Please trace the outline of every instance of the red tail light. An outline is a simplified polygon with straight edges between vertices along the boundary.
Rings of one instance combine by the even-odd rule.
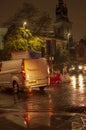
[[[25,121],[29,121],[30,120],[27,114],[26,116],[25,114],[24,119]]]
[[[27,113],[25,116],[24,114],[24,123],[26,126],[30,125],[30,118]]]
[[[26,71],[22,70],[22,76],[24,80],[25,78],[25,72]]]

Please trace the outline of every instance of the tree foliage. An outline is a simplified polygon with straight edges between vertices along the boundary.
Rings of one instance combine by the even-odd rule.
[[[45,49],[46,45],[44,41],[45,40],[40,39],[42,38],[36,37],[32,37],[32,38],[29,42],[30,47],[29,48],[33,51],[40,51],[41,53],[41,48],[44,47]]]
[[[27,50],[36,51],[41,51],[41,47],[45,47],[45,43],[44,42],[41,38],[37,37],[34,37],[30,31],[29,29],[20,28],[16,27],[12,26],[14,27],[9,28],[7,33],[4,38],[4,51],[5,59],[9,59],[11,55],[11,52],[18,51],[27,51],[25,50],[29,51]]]
[[[28,41],[31,39],[32,35],[30,31],[31,30],[26,29],[26,30],[23,28],[16,28],[12,29],[11,31],[11,28],[9,32],[9,29],[7,33],[5,36],[5,41],[4,39],[5,47],[7,47],[8,43],[12,52],[13,51],[15,50],[16,52],[18,49],[18,51],[22,49],[23,50],[24,48],[24,50],[28,49]]]
[[[9,27],[10,26],[15,25],[19,27],[22,27],[23,26],[23,22],[26,21],[27,21],[27,28],[29,28],[33,34],[33,35],[37,35],[39,34],[39,35],[44,31],[48,29],[51,23],[51,19],[48,13],[46,12],[42,12],[33,5],[29,3],[24,3],[23,6],[20,11],[16,13],[14,17],[13,15],[13,18],[9,19],[5,24],[6,25]]]
[[[34,26],[32,32],[33,30],[33,34],[38,35],[44,35],[44,31],[45,33],[49,28],[51,23],[51,19],[48,13],[46,12],[44,12],[39,15],[34,23]]]

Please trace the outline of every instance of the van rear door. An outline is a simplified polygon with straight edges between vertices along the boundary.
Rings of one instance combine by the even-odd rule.
[[[37,59],[32,59],[26,60],[24,61],[26,77],[26,86],[35,87],[40,87],[49,85],[49,77],[48,70],[48,66],[47,62],[45,58],[41,58]]]

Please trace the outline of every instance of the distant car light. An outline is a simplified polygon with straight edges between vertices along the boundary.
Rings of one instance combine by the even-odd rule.
[[[75,70],[75,67],[71,67],[70,70]]]
[[[81,71],[83,67],[81,66],[78,67]]]
[[[72,70],[75,70],[75,67],[72,67]]]

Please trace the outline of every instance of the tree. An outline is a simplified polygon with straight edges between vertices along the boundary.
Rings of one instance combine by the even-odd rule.
[[[15,25],[19,27],[22,27],[23,25],[24,20],[28,21],[27,22],[27,28],[29,28],[33,34],[33,35],[37,35],[42,33],[44,31],[48,29],[51,23],[51,19],[48,13],[46,12],[42,12],[33,5],[29,3],[24,3],[22,8],[23,9],[19,10],[20,11],[16,13],[15,16],[14,15],[12,19],[8,19],[10,20],[4,24],[9,27],[10,26]]]
[[[45,41],[40,38],[36,36],[37,37],[32,37],[32,38],[29,42],[29,48],[33,51],[40,51],[41,53],[41,48],[44,47],[45,48],[46,47],[46,43],[44,42]]]
[[[51,23],[51,19],[48,13],[46,12],[44,12],[39,15],[34,23],[33,30],[32,29],[33,33],[33,34],[41,36],[39,35],[42,35],[43,36],[46,31],[47,33],[47,31],[49,28]]]
[[[5,34],[4,43],[4,52],[6,57],[7,55],[7,58],[10,58],[11,52],[16,51],[24,50],[22,51],[27,50],[28,50],[28,45],[29,47],[28,43],[29,45],[29,40],[31,39],[32,35],[30,31],[30,30],[22,28],[20,28],[16,27],[16,29],[14,26],[13,28],[9,28],[9,29],[6,35]]]
[[[14,26],[10,28],[9,27],[7,34],[5,35],[4,42],[5,43],[4,46],[4,55],[5,55],[4,59],[10,59],[11,53],[11,52],[18,51],[27,51],[25,50],[29,51],[27,50],[36,51],[41,51],[41,47],[45,47],[45,43],[44,42],[41,38],[37,37],[33,37],[32,34],[29,29],[19,28]]]

